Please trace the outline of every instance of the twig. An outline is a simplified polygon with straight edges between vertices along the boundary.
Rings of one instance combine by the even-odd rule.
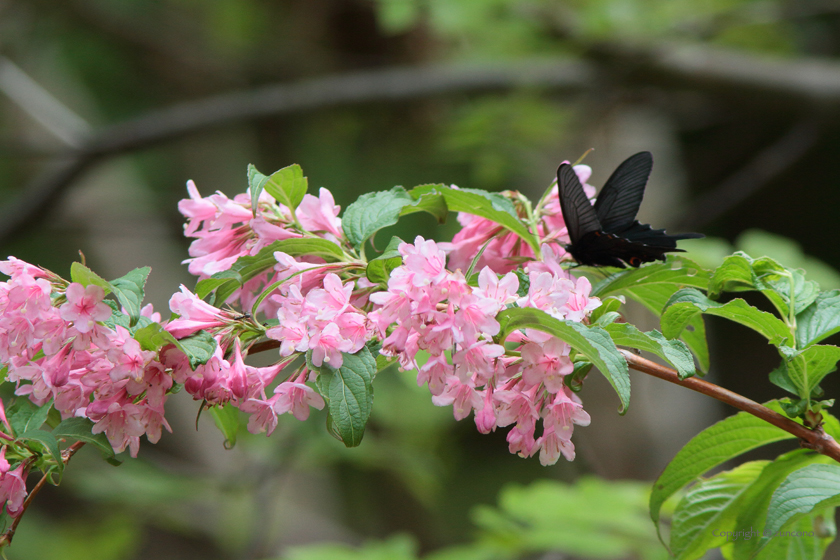
[[[631,368],[698,392],[716,399],[755,416],[799,438],[801,446],[818,452],[840,462],[840,445],[820,427],[815,429],[810,429],[762,405],[743,396],[711,383],[695,377],[680,379],[678,373],[674,370],[641,357],[627,350],[619,349]]]
[[[796,124],[781,138],[768,147],[758,153],[756,157],[715,188],[701,196],[697,201],[690,205],[691,210],[678,220],[678,228],[687,229],[700,229],[742,202],[801,159],[819,141],[819,127],[815,119],[807,119]]]
[[[9,529],[0,536],[0,548],[11,545],[12,540],[16,531],[18,525],[25,512],[35,497],[41,490],[48,480],[48,474],[45,474],[31,490],[23,504],[20,512],[14,519]],[[62,462],[66,465],[72,457],[86,443],[82,441],[78,441],[73,444],[62,452]]]

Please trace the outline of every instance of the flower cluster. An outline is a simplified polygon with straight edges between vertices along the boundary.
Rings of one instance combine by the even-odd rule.
[[[321,188],[318,198],[304,193],[293,210],[262,191],[255,205],[247,192],[230,199],[220,192],[203,198],[190,181],[189,196],[178,205],[187,220],[185,234],[191,238],[189,270],[201,280],[231,269],[240,258],[259,254],[259,269],[250,272],[224,300],[209,304],[184,287],[169,300],[173,318],[165,322],[148,306],[142,309],[142,321],[135,326],[113,301],[105,301],[106,290],[118,284],[68,282],[50,272],[11,257],[0,268],[10,279],[0,284],[0,360],[16,393],[38,406],[52,405],[64,419],[84,417],[92,421],[92,434],[104,433],[115,452],[137,454],[141,435],[156,443],[167,424],[164,408],[168,395],[177,385],[205,406],[231,405],[250,415],[248,431],[272,434],[282,413],[306,420],[312,408],[323,409],[327,401],[312,386],[323,368],[336,369],[370,342],[381,342],[380,354],[397,359],[402,368],[417,371],[418,385],[428,385],[435,405],[450,406],[459,421],[472,413],[481,433],[512,425],[507,437],[510,451],[528,457],[538,452],[543,465],[574,458],[573,425],[588,425],[589,417],[564,380],[574,371],[568,343],[536,329],[516,330],[502,339],[498,313],[511,307],[539,309],[561,320],[581,322],[600,304],[586,278],[575,279],[559,265],[566,256],[562,243],[567,237],[555,185],[532,213],[529,204],[513,195],[510,199],[534,219],[529,222],[542,243],[538,257],[531,246],[486,218],[461,214],[462,229],[448,245],[420,238],[398,246],[402,262],[391,271],[386,287],[367,279],[364,257],[345,236],[331,192]],[[22,451],[0,405],[0,498],[11,515],[19,515],[26,493],[25,478],[39,455]],[[264,249],[276,241],[303,239],[286,246],[325,246],[334,263],[312,255],[275,251],[269,264]],[[279,361],[261,369],[244,362],[259,340],[264,347],[279,347]],[[481,272],[470,282],[464,273],[481,250]],[[196,354],[183,340],[202,339],[205,350]],[[590,169],[577,165],[578,176],[585,183]],[[227,303],[252,313],[219,308]],[[301,364],[289,374],[293,362]]]
[[[519,295],[519,279],[511,272],[500,279],[489,267],[482,268],[477,287],[470,286],[460,271],[451,272],[445,268],[445,253],[434,242],[418,237],[413,245],[403,244],[399,249],[405,263],[392,272],[387,291],[370,295],[377,307],[369,315],[384,340],[381,352],[398,358],[402,368],[418,370],[418,384],[427,384],[438,406],[453,405],[455,418],[460,420],[475,412],[475,422],[481,432],[488,433],[498,426],[515,425],[508,435],[510,450],[523,456],[531,456],[539,451],[542,464],[554,464],[561,453],[569,460],[574,459],[574,447],[570,440],[574,424],[587,425],[589,420],[578,399],[563,383],[564,377],[573,371],[569,345],[557,338],[535,330],[512,334],[508,342],[517,347],[507,352],[503,341],[493,342],[501,330],[496,315],[507,306],[536,307],[558,318],[579,321],[600,303],[598,299],[589,297],[590,285],[584,277],[573,283],[569,274],[562,270],[550,246],[542,247],[547,260],[526,266],[530,282],[527,293]],[[543,434],[538,438],[534,436],[539,418],[543,420]],[[428,357],[422,365],[417,361],[422,352]]]
[[[237,195],[232,199],[219,192],[207,197],[201,197],[194,183],[190,180],[187,185],[190,198],[179,202],[178,209],[187,219],[185,235],[196,239],[189,247],[190,258],[184,261],[189,264],[190,273],[200,278],[207,278],[220,271],[228,270],[242,256],[255,255],[262,249],[275,241],[302,237],[305,233],[335,242],[342,236],[341,221],[338,217],[340,207],[335,204],[331,192],[322,188],[318,198],[307,193],[294,212],[264,191],[260,194],[255,213],[252,207],[252,199],[248,192]],[[248,307],[259,288],[277,280],[267,275],[252,279],[241,291],[242,307]],[[320,259],[310,259],[316,262]]]
[[[112,308],[103,302],[104,289],[95,285],[67,284],[44,270],[12,258],[0,264],[0,271],[10,276],[8,281],[0,284],[0,360],[8,366],[7,380],[17,384],[16,395],[25,395],[39,407],[51,401],[63,418],[86,417],[94,422],[93,433],[104,432],[116,452],[129,448],[133,457],[139,449],[139,437],[145,434],[152,443],[159,439],[163,427],[170,429],[163,415],[166,392],[173,384],[154,352],[145,351],[124,327],[117,325],[110,327],[102,323],[112,315]],[[151,305],[142,312],[148,316],[152,315]]]

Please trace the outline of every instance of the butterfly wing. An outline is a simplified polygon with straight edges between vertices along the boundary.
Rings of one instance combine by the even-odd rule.
[[[653,159],[650,152],[640,152],[628,158],[620,164],[607,181],[596,199],[594,207],[598,219],[605,232],[612,233],[617,233],[633,225],[642,201],[646,184],[652,169]]]
[[[602,229],[595,210],[585,192],[574,170],[571,165],[564,163],[558,167],[558,191],[563,216],[568,232],[573,247],[587,234],[600,231]]]

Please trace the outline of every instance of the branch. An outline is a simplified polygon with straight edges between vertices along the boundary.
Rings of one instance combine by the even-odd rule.
[[[695,377],[680,379],[678,373],[674,370],[641,357],[627,350],[619,349],[631,368],[698,392],[716,399],[755,416],[799,438],[801,446],[818,452],[840,462],[840,445],[820,427],[812,430],[762,405],[743,396],[711,383]]]
[[[678,229],[692,230],[702,228],[741,203],[763,187],[772,180],[802,159],[817,143],[820,137],[819,125],[815,119],[807,119],[796,124],[781,138],[757,154],[752,160],[713,189],[700,196],[690,207],[690,211],[686,212],[677,223]]]
[[[699,46],[665,45],[654,48],[643,48],[627,43],[581,43],[585,56],[596,64],[565,60],[524,60],[492,65],[442,65],[417,68],[395,68],[330,76],[217,96],[151,112],[134,119],[105,128],[89,137],[78,150],[67,153],[62,164],[36,178],[0,218],[0,241],[7,239],[46,211],[71,182],[99,160],[223,125],[330,107],[376,102],[393,102],[454,93],[508,90],[519,87],[543,87],[558,90],[579,90],[596,86],[596,74],[604,69],[627,84],[653,84],[668,88],[693,88],[713,94],[739,97],[750,102],[775,103],[777,108],[797,113],[820,110],[840,113],[840,64],[820,59],[774,59]]]
[[[330,76],[302,81],[298,83],[266,86],[252,90],[216,96],[149,112],[137,118],[105,128],[92,136],[77,150],[68,153],[64,163],[36,178],[0,217],[0,241],[5,240],[22,229],[29,222],[43,214],[75,179],[100,159],[148,147],[186,135],[229,124],[331,107],[383,101],[393,102],[457,92],[508,90],[519,87],[548,87],[554,89],[578,90],[593,82],[591,65],[566,60],[560,61],[531,60],[499,65],[444,65],[421,68],[395,68]]]
[[[20,512],[14,519],[9,529],[0,536],[0,549],[11,544],[13,538],[17,527],[21,519],[35,497],[41,490],[47,482],[49,475],[45,474],[33,488],[29,493],[23,504]],[[62,452],[62,462],[66,465],[72,457],[86,443],[82,441],[77,441]]]

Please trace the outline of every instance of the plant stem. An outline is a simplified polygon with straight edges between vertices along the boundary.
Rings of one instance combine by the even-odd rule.
[[[695,377],[680,379],[678,374],[675,370],[643,358],[627,350],[619,349],[630,367],[636,370],[693,390],[716,399],[757,417],[799,438],[801,446],[818,452],[840,462],[840,445],[820,427],[810,429],[760,404],[732,391]]]
[[[25,512],[35,497],[40,491],[46,483],[48,479],[48,472],[36,484],[29,493],[22,506],[21,512],[15,518],[8,530],[0,536],[0,549],[10,545],[18,525]],[[85,445],[84,441],[79,441],[62,451],[62,462],[66,465],[72,457],[81,447]]]

